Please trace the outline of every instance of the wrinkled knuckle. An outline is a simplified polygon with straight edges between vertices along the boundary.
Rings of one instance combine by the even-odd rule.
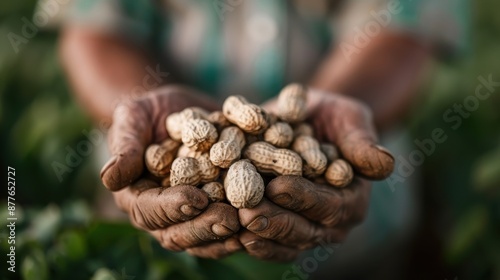
[[[171,201],[182,202],[184,203],[182,204],[188,203],[193,205],[197,205],[205,207],[208,205],[208,197],[205,193],[198,189],[192,186],[184,185],[186,186],[178,186],[175,188],[180,187],[173,194],[175,195],[175,199]]]
[[[271,223],[267,231],[270,238],[275,239],[286,239],[291,237],[294,231],[294,222],[293,218],[289,215],[280,215],[282,216],[275,220],[275,223]]]
[[[189,186],[181,185],[183,186],[176,186],[174,190],[172,187],[171,191],[170,196],[171,194],[172,201],[185,202],[190,201],[190,200],[193,196],[193,194],[190,189]]]
[[[146,217],[140,208],[138,203],[134,203],[134,204],[131,208],[129,213],[129,217],[132,223],[137,227],[141,229],[152,230],[156,229],[155,228],[148,225]]]
[[[165,240],[167,241],[163,241],[160,243],[161,247],[167,250],[178,252],[183,251],[183,249],[182,249],[175,244],[172,240]]]
[[[325,217],[322,221],[322,223],[325,227],[332,228],[336,226],[340,223],[341,223],[342,219],[344,216],[344,210],[345,208],[343,199],[340,197],[336,197],[332,200],[331,205],[331,207],[328,214]]]
[[[142,106],[143,106],[140,100],[124,100],[126,101],[121,101],[121,102],[117,104],[117,106],[115,110],[117,113],[118,114],[127,114],[127,115],[131,114],[140,110],[142,110]]]
[[[285,193],[289,193],[290,189],[293,185],[293,177],[295,176],[278,176],[269,182],[266,188],[266,193],[272,195],[277,195]]]
[[[190,247],[208,241],[214,241],[220,239],[222,239],[216,235],[216,234],[211,231],[204,228],[198,227],[196,226],[192,220],[188,222],[189,224],[188,230],[189,231],[185,232],[188,237],[189,235],[190,242],[189,240],[190,246],[187,247]],[[173,236],[172,239],[175,240],[177,236]]]
[[[176,239],[175,235],[173,236],[167,236],[166,238],[162,232],[161,236],[161,240],[159,240],[161,247],[167,250],[179,252],[186,250],[183,247],[178,245],[175,240]]]

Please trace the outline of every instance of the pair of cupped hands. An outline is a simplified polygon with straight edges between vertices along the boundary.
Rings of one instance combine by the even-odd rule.
[[[144,151],[151,143],[158,143],[168,137],[164,120],[170,114],[194,105],[212,111],[221,107],[206,96],[188,87],[171,85],[156,89],[142,98],[123,102],[116,107],[108,137],[108,142],[112,157],[101,170],[101,177],[105,186],[112,191],[118,207],[127,212],[133,225],[150,233],[166,250],[185,251],[192,255],[205,258],[221,258],[242,250],[259,259],[278,261],[292,261],[302,251],[320,244],[342,242],[352,228],[363,220],[368,208],[371,185],[368,180],[379,180],[389,176],[393,169],[394,159],[388,151],[376,144],[377,138],[372,122],[370,110],[360,102],[342,95],[310,89],[308,93],[309,121],[313,126],[319,140],[335,144],[344,158],[351,163],[355,171],[355,178],[349,186],[341,189],[326,185],[317,184],[298,176],[279,176],[269,182],[265,190],[265,197],[256,207],[249,209],[237,209],[226,203],[210,203],[207,195],[203,190],[188,185],[164,188],[144,174]],[[272,113],[274,104],[272,100],[263,106]]]

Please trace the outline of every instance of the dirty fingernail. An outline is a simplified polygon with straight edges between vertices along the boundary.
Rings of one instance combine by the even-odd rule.
[[[376,149],[390,157],[394,162],[394,158],[390,151],[383,147],[379,145],[375,145]]]
[[[180,211],[186,215],[191,216],[197,215],[202,211],[190,205],[183,205],[180,207]]]
[[[274,202],[280,205],[289,205],[292,201],[292,197],[288,194],[280,194],[276,196],[273,199]]]
[[[244,244],[245,248],[252,250],[259,250],[265,244],[262,241],[258,240],[253,240],[248,242],[247,242]]]
[[[225,226],[221,224],[213,224],[211,228],[212,232],[221,237],[229,235],[234,233],[232,230]]]
[[[265,229],[268,225],[268,221],[267,217],[263,216],[259,216],[250,223],[246,228],[252,231],[261,231]]]
[[[101,179],[102,179],[104,175],[110,167],[111,168],[117,161],[117,156],[113,156],[103,167],[101,170],[100,175]]]

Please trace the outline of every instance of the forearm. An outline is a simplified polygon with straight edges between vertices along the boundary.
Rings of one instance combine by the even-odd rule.
[[[333,50],[331,54],[325,61],[311,81],[312,86],[321,89],[353,96],[365,102],[373,110],[375,123],[379,129],[384,129],[394,124],[405,115],[414,100],[423,76],[423,72],[429,60],[429,52],[425,47],[412,38],[394,34],[385,33],[371,39],[368,45],[357,49],[359,52],[348,55],[339,47]]]
[[[156,70],[156,65],[152,63],[143,52],[118,38],[100,34],[78,27],[67,27],[62,33],[60,41],[60,54],[61,60],[69,79],[70,84],[78,100],[95,121],[110,120],[115,106],[122,99],[143,94],[147,91],[160,85],[160,81],[151,76],[151,71]]]

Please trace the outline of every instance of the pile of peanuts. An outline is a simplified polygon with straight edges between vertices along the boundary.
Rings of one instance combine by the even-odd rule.
[[[264,180],[262,176],[296,175],[305,177],[316,182],[327,183],[334,187],[346,187],[353,179],[353,170],[349,163],[340,158],[336,147],[329,143],[320,143],[314,137],[313,127],[305,122],[307,115],[306,105],[307,89],[300,84],[290,84],[280,92],[277,100],[276,115],[266,112],[262,107],[248,102],[242,96],[229,96],[223,104],[222,111],[209,112],[197,107],[187,108],[180,112],[169,115],[166,120],[166,128],[170,137],[161,143],[149,145],[145,153],[145,161],[147,168],[151,174],[162,179],[162,187],[172,187],[183,185],[199,186],[208,193],[209,199],[213,202],[227,201],[237,208],[252,208],[260,202],[264,195]]]

